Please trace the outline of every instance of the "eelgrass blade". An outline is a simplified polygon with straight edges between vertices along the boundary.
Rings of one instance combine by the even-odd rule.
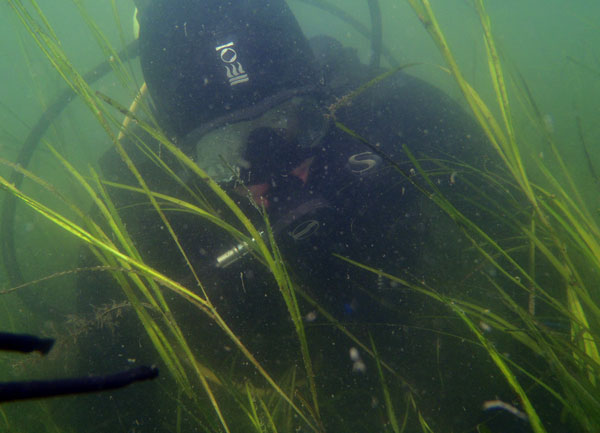
[[[299,339],[301,352],[306,372],[314,410],[317,420],[320,418],[318,400],[315,379],[310,353],[303,321],[295,293],[295,289],[284,265],[284,261],[275,240],[266,212],[263,212],[268,238],[273,254],[274,262],[277,266],[276,271],[274,275],[277,281],[280,291],[282,294]]]
[[[378,374],[379,379],[382,389],[387,416],[393,432],[396,433],[401,433],[403,429],[401,430],[398,424],[393,403],[391,397],[383,372],[378,352],[377,351],[375,343],[371,335],[369,335],[371,346],[373,352]]]
[[[314,379],[308,353],[302,326],[298,308],[293,299],[293,290],[286,289],[291,283],[281,264],[283,263],[280,257],[274,257],[257,229],[237,205],[217,183],[211,178],[183,152],[166,138],[161,132],[140,121],[139,124],[145,131],[149,133],[169,150],[177,160],[187,167],[206,183],[217,196],[233,213],[246,229],[257,247],[257,251],[265,261],[269,269],[275,278],[280,289],[284,288],[283,293],[293,318],[296,317],[295,322],[296,328],[299,333],[303,356],[308,375]],[[137,178],[145,192],[154,204],[157,211],[162,212],[151,193],[145,185],[141,176],[131,161],[127,161],[127,156],[119,144],[115,143],[120,152]],[[311,395],[316,404],[316,389],[313,382]],[[314,405],[313,409],[318,417],[318,405]],[[225,330],[226,323],[221,321],[220,326]],[[243,352],[246,356],[250,355],[244,346]],[[282,390],[277,385],[276,389],[284,395]],[[275,385],[274,381],[269,377],[269,383]],[[252,357],[250,361],[254,363],[257,361]],[[261,373],[267,373],[260,367]],[[241,343],[237,346],[242,349]],[[272,245],[274,245],[273,239],[271,239]],[[231,332],[227,326],[227,332]]]
[[[590,375],[597,376],[600,369],[600,364],[577,347],[561,339],[555,339],[551,333],[546,331],[536,323],[531,315],[517,304],[499,285],[490,279],[491,283],[501,295],[506,305],[521,318],[528,331],[541,347],[543,355],[547,359],[549,367],[554,373],[552,377],[556,378],[562,385],[562,395],[558,393],[548,385],[524,370],[519,366],[507,358],[506,361],[525,374],[537,383],[542,386],[571,412],[576,413],[581,409],[586,408],[580,413],[587,413],[587,416],[577,416],[578,420],[593,419],[592,413],[600,411],[600,403],[594,381],[589,379]],[[571,371],[565,365],[567,360],[570,364],[577,363],[582,376],[577,376],[577,370]],[[582,379],[587,375],[589,382]]]
[[[554,138],[549,132],[542,114],[528,85],[524,77],[517,70],[519,81],[517,89],[522,89],[526,103],[526,109],[533,112],[532,116],[538,127],[542,133],[542,135],[549,146],[555,161],[558,164],[563,177],[565,179],[570,190],[570,194],[566,198],[570,201],[576,201],[578,206],[574,209],[586,216],[583,219],[595,223],[588,209],[587,205],[575,183],[571,174],[559,152]],[[590,167],[592,175],[594,175],[594,169],[588,155],[588,163]],[[584,140],[580,133],[580,138],[584,146],[584,150],[586,154]],[[542,166],[541,161],[536,159],[537,164]],[[599,233],[597,228],[594,233]],[[560,189],[563,189],[561,185]]]
[[[108,59],[115,75],[120,81],[125,88],[132,88],[127,84],[133,84],[133,79],[125,67],[116,50],[112,46],[102,31],[93,18],[88,12],[81,0],[73,0],[73,1],[84,21],[96,40],[98,45],[102,51],[104,58]]]
[[[586,142],[581,123],[581,119],[580,116],[576,116],[576,123],[578,134],[586,160],[590,174],[596,183],[600,182],[600,177],[599,177],[591,158]]]
[[[328,115],[334,118],[337,110],[344,106],[352,104],[352,100],[372,87],[382,81],[405,69],[420,65],[420,63],[411,63],[397,66],[380,74],[374,78],[363,84],[356,89],[338,99],[335,103],[330,106]]]
[[[485,12],[482,0],[476,0],[475,2],[482,24],[484,30],[486,45],[492,73],[492,81],[497,93],[505,120],[506,127],[509,132],[510,144],[514,151],[518,151],[512,130],[511,118],[508,109],[508,99],[499,60],[494,44],[490,29],[489,18]],[[584,312],[580,304],[578,296],[574,291],[568,282],[567,291],[568,306],[571,311],[586,328],[588,328],[588,323]],[[596,359],[600,359],[600,355],[597,346],[590,333],[584,330],[585,337],[583,343],[586,353]],[[551,142],[552,149],[560,163],[567,178],[573,185],[569,172],[564,166],[553,143]],[[516,160],[519,164],[519,170],[523,175],[523,186],[529,186],[529,183],[524,175],[524,169],[518,156]],[[579,335],[579,327],[575,324],[572,331],[575,335]],[[549,223],[543,214],[539,214],[541,219],[549,228]],[[593,373],[589,373],[589,378],[595,385],[595,378]],[[570,273],[569,277],[575,272],[574,268],[570,267]],[[537,209],[537,204],[533,201],[532,203]],[[556,236],[555,238],[556,243],[560,242]],[[572,187],[573,191],[577,191],[576,187]]]
[[[209,316],[226,334],[248,360],[252,364],[274,389],[295,411],[313,431],[321,431],[291,399],[271,377],[237,337],[226,323],[206,300],[150,267],[121,252],[113,246],[102,241],[61,215],[22,193],[4,178],[0,176],[0,186],[2,186],[36,211],[65,230],[83,241],[92,245],[125,264],[130,265],[145,275],[191,301]],[[209,393],[212,403],[222,422],[223,426],[228,432],[228,428],[213,395]],[[205,381],[204,376],[194,363],[198,375],[206,389],[210,390]],[[159,341],[168,341],[161,338],[155,341],[159,348],[163,346]],[[153,323],[145,322],[152,329],[156,329]],[[190,357],[191,351],[188,346],[184,347]],[[164,353],[162,348],[159,352]]]
[[[278,433],[278,430],[273,417],[270,411],[265,402],[261,399],[259,399],[259,401],[262,410],[266,419],[268,428],[267,431],[269,431],[273,433]]]
[[[249,409],[244,406],[244,410],[256,432],[259,433],[266,433],[266,431],[257,410],[256,404],[255,402],[256,398],[249,382],[246,382],[245,386]]]
[[[494,344],[487,339],[469,317],[459,308],[449,305],[475,335],[501,372],[513,390],[518,395],[533,431],[536,433],[545,433],[546,431],[537,412],[530,400],[526,392],[522,387],[516,376],[497,350]]]
[[[484,35],[484,40],[487,54],[488,66],[490,71],[491,81],[497,96],[498,104],[501,111],[506,131],[514,152],[518,150],[516,144],[514,128],[512,122],[512,118],[507,90],[503,72],[491,29],[491,25],[489,16],[486,12],[482,0],[475,0],[475,6],[481,22]],[[516,153],[515,160],[520,159]]]
[[[297,287],[295,290],[301,297],[313,307],[330,323],[343,334],[345,335],[363,351],[373,358],[375,355],[369,346],[363,342],[346,327],[316,301],[307,293],[300,288]],[[403,386],[410,390],[410,392],[417,392],[404,377],[403,377],[388,364],[381,360],[382,367],[402,382]],[[364,266],[360,264],[337,254],[333,254],[333,256],[357,266],[362,267]],[[364,267],[367,269],[376,273],[382,271],[378,271],[372,268]]]
[[[449,67],[452,74],[460,88],[478,122],[493,146],[496,150],[533,206],[537,209],[537,202],[523,165],[518,148],[515,141],[510,118],[505,116],[505,125],[509,130],[503,130],[497,122],[489,109],[476,92],[465,79],[442,32],[428,0],[407,0],[413,8],[436,44]],[[493,84],[497,91],[499,107],[509,116],[508,99],[502,73],[502,69],[495,48],[484,9],[481,0],[477,0],[488,49],[488,62],[491,67]]]
[[[159,205],[146,185],[144,180],[113,133],[107,121],[110,117],[98,103],[98,98],[72,66],[63,51],[56,36],[51,37],[45,32],[41,30],[33,18],[19,0],[10,0],[10,4],[17,13],[22,22],[32,35],[46,56],[65,80],[86,103],[113,142],[126,164],[134,175],[150,201],[169,229],[174,240],[178,243],[175,235]],[[267,380],[311,427],[314,428],[302,412],[270,377],[214,310],[209,302],[143,264],[94,237],[89,233],[42,205],[31,200],[13,187],[12,193],[42,214],[79,238],[124,262],[131,265],[151,278],[189,299],[198,306],[222,328],[242,352]],[[234,214],[248,231],[251,238],[255,239],[258,251],[263,257],[269,268],[276,271],[277,265],[267,246],[262,240],[258,231],[230,197],[188,157],[162,134],[147,124],[142,126],[183,164],[202,179]],[[215,400],[210,398],[222,422],[224,429],[229,430],[221,415]],[[39,15],[44,16],[33,0],[32,0]],[[179,247],[182,254],[186,253]],[[199,379],[204,380],[201,374]],[[205,386],[210,395],[209,389]]]

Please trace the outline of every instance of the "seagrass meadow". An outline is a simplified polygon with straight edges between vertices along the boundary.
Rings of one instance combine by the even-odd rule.
[[[327,33],[353,49],[364,63],[377,61],[380,73],[329,105],[324,116],[331,126],[378,154],[418,197],[420,213],[413,229],[422,234],[408,268],[377,263],[361,251],[330,256],[348,269],[347,277],[306,279],[294,265],[301,258],[280,245],[277,225],[258,202],[246,207],[162,129],[144,85],[132,23],[134,1],[4,0],[0,5],[2,59],[0,70],[0,159],[2,270],[0,277],[0,330],[55,338],[55,346],[47,355],[0,352],[0,382],[107,374],[140,365],[158,365],[158,379],[107,392],[0,403],[0,432],[315,432],[467,433],[600,431],[600,172],[598,96],[600,92],[600,4],[582,1],[406,0],[287,0],[307,37]],[[424,156],[399,140],[402,161],[386,154],[337,115],[362,95],[397,74],[408,74],[439,87],[462,108],[480,136],[477,164],[451,154]],[[104,178],[98,162],[110,149],[127,168],[129,182]],[[206,226],[211,235],[192,245],[178,235],[178,223]],[[213,258],[226,251],[246,250],[241,267],[216,269]],[[344,302],[323,294],[353,279],[358,301]],[[128,215],[139,208],[155,230],[143,230],[144,241],[139,243]],[[169,252],[159,261],[149,259],[144,246],[154,244]],[[403,238],[395,238],[389,237],[390,249]]]

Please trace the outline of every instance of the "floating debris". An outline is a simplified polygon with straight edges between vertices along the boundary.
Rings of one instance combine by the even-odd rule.
[[[317,312],[314,310],[307,313],[304,318],[306,322],[310,322],[308,323],[315,321],[317,317]]]
[[[514,406],[508,403],[504,402],[500,400],[491,400],[483,403],[483,409],[487,411],[488,410],[502,410],[506,411],[519,418],[525,421],[528,421],[528,417],[526,413],[523,412]]]
[[[366,366],[361,357],[359,352],[357,348],[353,347],[351,347],[349,351],[349,355],[352,362],[353,360],[353,365],[352,370],[353,372],[364,373],[366,370]]]
[[[450,185],[454,185],[456,182],[456,178],[458,174],[457,171],[453,171],[450,176],[450,177],[449,181]]]
[[[542,122],[545,129],[547,133],[551,135],[554,134],[555,130],[555,125],[553,116],[550,114],[544,114],[542,117]]]
[[[482,320],[482,321],[479,322],[479,326],[482,331],[487,333],[492,331],[492,327],[487,323]]]

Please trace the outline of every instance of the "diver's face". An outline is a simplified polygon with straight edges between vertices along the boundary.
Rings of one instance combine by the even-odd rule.
[[[325,132],[325,120],[314,99],[307,97],[297,97],[265,112],[255,119],[235,123],[217,128],[203,135],[194,145],[197,164],[219,183],[230,180],[242,171],[262,170],[266,167],[251,167],[258,163],[267,164],[274,159],[268,157],[277,154],[282,156],[296,148],[307,149],[316,145]],[[286,161],[280,161],[284,166]]]

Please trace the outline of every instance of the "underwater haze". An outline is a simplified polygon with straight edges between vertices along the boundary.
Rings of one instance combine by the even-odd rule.
[[[0,351],[0,383],[108,375],[142,366],[158,366],[160,377],[113,390],[0,402],[0,432],[306,432],[479,432],[597,432],[600,427],[600,146],[600,3],[580,0],[283,0],[283,18],[294,17],[319,60],[317,85],[293,88],[280,76],[250,95],[239,115],[227,105],[226,90],[212,90],[213,81],[180,69],[196,61],[189,48],[157,50],[146,41],[176,41],[161,24],[204,0],[135,1],[162,12],[145,15],[137,46],[134,1],[7,0],[0,3],[0,235],[3,241],[0,280],[0,331],[54,338],[49,354]],[[253,37],[265,37],[267,0],[206,1],[210,18],[239,2],[248,19],[231,19],[244,29],[260,23]],[[259,44],[262,64],[280,65],[268,55],[276,49]],[[176,117],[191,119],[193,126],[182,133]],[[303,36],[292,45],[300,52]]]

